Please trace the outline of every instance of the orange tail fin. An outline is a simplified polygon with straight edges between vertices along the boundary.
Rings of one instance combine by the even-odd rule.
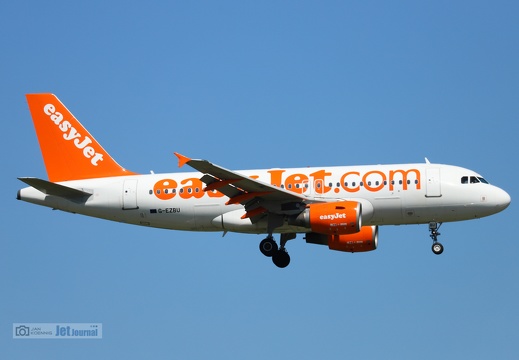
[[[49,179],[52,182],[104,177],[131,175],[136,174],[126,170],[117,163],[90,134],[63,104],[59,100],[54,94],[27,94],[26,96],[40,146]]]

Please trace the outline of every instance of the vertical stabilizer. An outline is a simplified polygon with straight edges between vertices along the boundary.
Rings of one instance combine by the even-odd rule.
[[[54,94],[27,94],[26,96],[40,146],[49,180],[53,182],[105,177],[131,175],[136,174],[128,171],[119,165],[94,138],[59,100]]]

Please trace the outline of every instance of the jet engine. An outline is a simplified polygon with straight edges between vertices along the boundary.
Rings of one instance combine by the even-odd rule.
[[[290,222],[290,224],[307,228],[316,233],[331,235],[338,235],[351,234],[359,232],[362,226],[361,221],[362,206],[359,202],[353,201],[338,201],[340,202],[317,203],[309,204],[306,209]]]
[[[315,244],[328,245],[329,249],[346,252],[363,252],[375,250],[378,245],[378,226],[363,226],[359,232],[352,234],[344,234],[340,235],[330,234],[321,234],[313,232],[306,234],[306,242]]]

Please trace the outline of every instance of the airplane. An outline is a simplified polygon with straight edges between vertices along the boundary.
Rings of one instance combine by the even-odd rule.
[[[434,254],[440,255],[445,248],[438,240],[441,223],[481,218],[501,212],[510,205],[511,199],[507,192],[488,183],[486,179],[474,171],[460,167],[432,163],[425,159],[425,163],[403,164],[290,168],[232,171],[205,160],[193,159],[175,152],[180,167],[187,165],[197,171],[161,174],[140,174],[128,170],[118,164],[61,102],[55,95],[48,93],[26,95],[49,180],[32,177],[19,177],[28,186],[18,191],[16,199],[68,212],[135,225],[175,230],[255,234],[267,234],[259,243],[261,253],[270,258],[278,268],[289,266],[290,258],[286,248],[287,242],[302,233],[307,243],[324,245],[333,250],[345,252],[363,252],[375,250],[378,246],[378,227],[382,225],[428,224]],[[279,245],[274,238],[274,234],[279,234]]]

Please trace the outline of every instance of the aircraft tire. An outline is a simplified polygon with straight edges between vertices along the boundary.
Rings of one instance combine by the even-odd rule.
[[[290,257],[288,253],[283,249],[276,251],[274,255],[272,256],[272,260],[275,265],[280,268],[284,268],[288,266],[290,262]]]
[[[274,239],[272,238],[266,238],[260,242],[259,247],[260,250],[262,254],[268,257],[272,257],[278,250],[278,246]]]
[[[435,242],[432,246],[432,250],[434,254],[439,255],[443,253],[444,249],[443,245],[441,243],[437,242]]]

